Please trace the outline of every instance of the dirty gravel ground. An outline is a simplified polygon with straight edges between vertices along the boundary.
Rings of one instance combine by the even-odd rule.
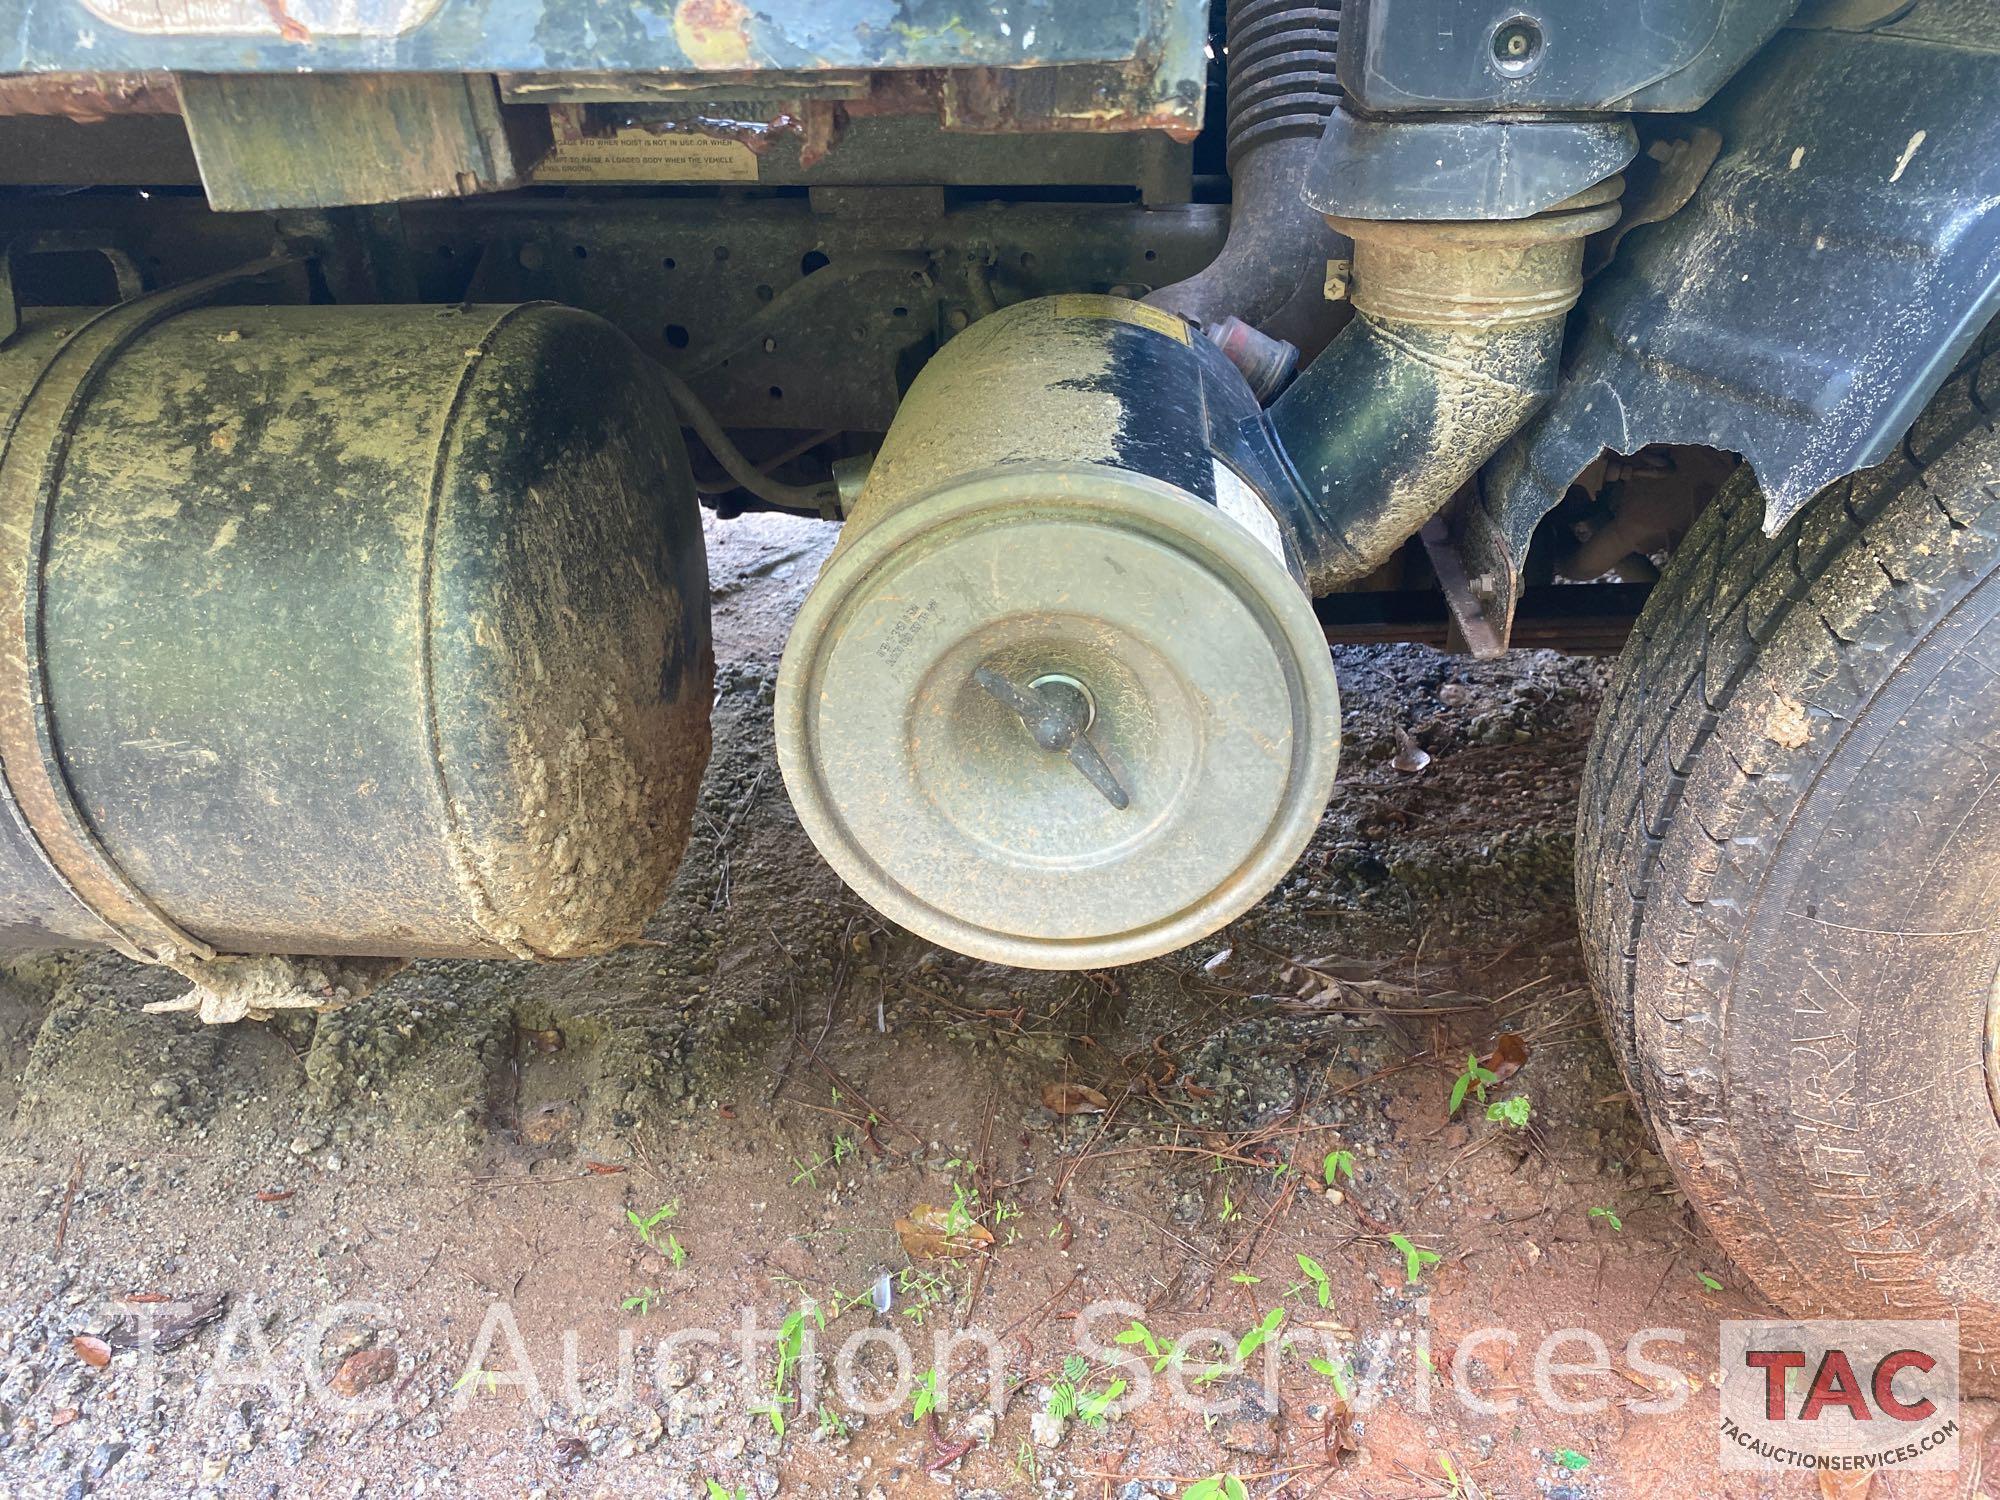
[[[1071,976],[1015,972],[944,954],[878,920],[827,871],[793,821],[773,762],[768,710],[786,624],[831,536],[815,523],[760,516],[710,527],[720,667],[714,756],[686,863],[645,948],[558,968],[428,961],[344,1012],[217,1029],[139,1011],[179,982],[100,955],[17,961],[0,989],[0,1492],[24,1495],[1167,1495],[1211,1473],[1238,1474],[1252,1496],[1807,1496],[1812,1483],[1717,1472],[1715,1323],[1766,1311],[1699,1229],[1650,1149],[1602,1043],[1575,947],[1568,866],[1578,767],[1606,666],[1533,653],[1482,666],[1415,648],[1343,649],[1344,783],[1308,856],[1262,907],[1193,951],[1131,969]],[[1096,1423],[1047,1413],[1066,1358],[1083,1406],[1153,1361],[1110,1339],[1136,1321],[1184,1354],[1143,1401]],[[1526,1045],[1518,1071],[1487,1087],[1487,1103],[1528,1102],[1525,1127],[1448,1100],[1469,1053],[1496,1059],[1503,1034]],[[1876,1495],[1971,1494],[1987,1407],[1971,1410],[1962,1476],[1877,1482]],[[950,1370],[938,1412],[913,1423],[889,1331],[911,1348],[910,1377]],[[828,1321],[773,1393],[785,1316],[809,1305]],[[984,1328],[998,1349],[1004,1410],[983,1412],[985,1352],[968,1336],[940,1362],[933,1337]],[[1283,1321],[1243,1374],[1194,1383],[1281,1311]],[[896,1225],[933,1206],[929,1247],[984,1252],[911,1259]],[[747,1314],[765,1333],[753,1357],[675,1334],[736,1331]],[[1554,1347],[1551,1401],[1535,1393],[1537,1346],[1560,1328],[1601,1336]],[[863,1332],[846,1395],[829,1381],[834,1351]],[[618,1393],[621,1333],[633,1347],[631,1397]],[[1210,1406],[1197,1412],[1165,1389],[1171,1374]],[[1455,1366],[1483,1408],[1449,1394]]]

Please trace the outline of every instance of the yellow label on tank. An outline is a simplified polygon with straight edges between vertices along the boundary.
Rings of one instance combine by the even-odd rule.
[[[1051,298],[1054,317],[1110,320],[1130,323],[1168,336],[1183,344],[1189,341],[1188,324],[1176,315],[1159,308],[1125,298],[1095,294],[1062,294]]]

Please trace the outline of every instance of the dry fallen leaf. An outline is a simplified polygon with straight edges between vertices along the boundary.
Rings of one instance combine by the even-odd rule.
[[[295,1196],[296,1190],[259,1190],[255,1196],[257,1201],[261,1203],[274,1203],[288,1200]]]
[[[1337,1458],[1340,1454],[1360,1451],[1354,1432],[1354,1415],[1348,1402],[1336,1399],[1329,1404],[1324,1420],[1323,1439],[1324,1448]]]
[[[970,1221],[961,1210],[957,1212],[925,1204],[916,1206],[908,1218],[896,1220],[896,1229],[905,1251],[913,1258],[934,1259],[967,1255],[991,1244],[994,1237],[985,1227]]]
[[[1528,1058],[1528,1047],[1523,1038],[1514,1032],[1502,1033],[1496,1040],[1492,1052],[1482,1060],[1481,1066],[1494,1075],[1495,1082],[1504,1082],[1516,1074]]]
[[[549,1054],[561,1051],[565,1044],[563,1033],[556,1029],[547,1029],[543,1030],[522,1028],[521,1033],[536,1051]]]
[[[587,1172],[597,1175],[616,1175],[624,1173],[628,1170],[627,1166],[591,1160],[583,1163]]]
[[[100,1369],[107,1366],[111,1357],[111,1348],[103,1339],[87,1335],[73,1336],[71,1341],[73,1352],[88,1365]]]
[[[331,1379],[330,1386],[339,1395],[351,1397],[391,1379],[396,1372],[398,1361],[394,1351],[383,1348],[370,1348],[354,1352],[344,1359]]]
[[[1105,1095],[1093,1088],[1076,1083],[1050,1083],[1044,1085],[1041,1091],[1042,1104],[1053,1113],[1064,1116],[1083,1113],[1103,1113],[1109,1108],[1109,1102]]]

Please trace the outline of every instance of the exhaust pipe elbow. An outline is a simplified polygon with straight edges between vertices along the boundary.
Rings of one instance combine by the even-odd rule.
[[[1583,237],[1616,222],[1621,179],[1614,177],[1546,212],[1524,220],[1440,222],[1329,220],[1354,240],[1353,321],[1269,410],[1273,431],[1292,467],[1299,494],[1294,526],[1312,593],[1330,592],[1368,575],[1423,526],[1548,397],[1553,389],[1566,315],[1580,294]]]

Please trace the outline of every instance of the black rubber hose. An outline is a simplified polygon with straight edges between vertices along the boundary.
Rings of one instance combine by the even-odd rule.
[[[1340,0],[1230,0],[1226,13],[1228,128],[1226,156],[1231,179],[1232,203],[1229,234],[1215,261],[1195,276],[1152,292],[1145,300],[1208,327],[1231,315],[1256,326],[1265,323],[1307,282],[1322,279],[1326,260],[1342,253],[1343,240],[1298,195],[1325,122],[1341,95],[1334,74],[1340,22]]]
[[[1227,162],[1233,175],[1246,152],[1274,140],[1303,138],[1316,141],[1340,94],[1334,75],[1341,9],[1339,0],[1230,0],[1226,13],[1228,117]]]

